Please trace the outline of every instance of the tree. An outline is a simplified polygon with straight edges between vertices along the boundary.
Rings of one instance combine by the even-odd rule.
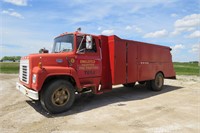
[[[5,56],[0,60],[4,61],[4,60],[16,62],[14,61],[19,60],[21,59],[21,56]]]

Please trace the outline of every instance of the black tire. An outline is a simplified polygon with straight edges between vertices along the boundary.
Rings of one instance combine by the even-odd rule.
[[[147,82],[146,80],[145,86],[147,89],[152,90],[151,81],[152,80],[148,80]]]
[[[60,113],[66,111],[71,107],[74,102],[75,98],[75,92],[74,88],[71,84],[71,83],[65,80],[57,80],[55,81],[54,81],[50,84],[46,87],[48,88],[43,88],[44,90],[43,89],[40,96],[40,100],[41,104],[45,110],[46,109],[49,112],[53,114]]]
[[[163,87],[164,83],[164,77],[162,73],[157,73],[155,77],[155,79],[150,81],[151,83],[151,89],[154,91],[161,91]]]
[[[124,87],[134,87],[135,86],[135,82],[131,83],[123,84]]]

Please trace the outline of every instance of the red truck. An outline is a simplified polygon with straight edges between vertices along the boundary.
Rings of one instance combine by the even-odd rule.
[[[145,85],[152,90],[159,91],[163,88],[164,78],[175,79],[175,73],[172,62],[171,50],[169,47],[156,45],[147,43],[129,40],[121,39],[115,35],[110,36],[98,35],[100,36],[82,33],[77,31],[72,33],[64,33],[55,38],[52,53],[45,52],[40,54],[31,54],[28,56],[21,58],[20,63],[19,82],[16,83],[16,88],[32,99],[40,101],[44,109],[51,113],[59,113],[68,110],[72,106],[75,99],[75,94],[80,93],[91,92],[95,94],[101,94],[112,90],[112,85],[122,84],[126,87],[133,87],[136,82]]]

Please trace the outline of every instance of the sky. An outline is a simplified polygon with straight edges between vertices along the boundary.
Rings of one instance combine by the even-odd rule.
[[[31,53],[38,53],[40,48],[45,48],[51,51],[54,38],[64,32],[75,32],[80,26],[83,33],[96,34],[111,35],[115,34],[121,38],[157,44],[171,47],[172,51],[173,61],[185,62],[188,61],[198,61],[200,58],[200,0],[115,0],[111,1],[107,0],[0,0],[0,57],[7,56],[25,56]]]

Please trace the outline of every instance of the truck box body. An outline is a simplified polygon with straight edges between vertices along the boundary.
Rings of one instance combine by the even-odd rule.
[[[112,36],[100,36],[101,40],[102,48],[102,79],[103,85],[104,83],[107,88],[113,85],[131,83],[138,81],[143,81],[150,80],[154,79],[156,73],[161,72],[162,72],[165,78],[175,78],[175,73],[173,68],[172,59],[170,52],[171,49],[169,47],[157,45],[141,42],[134,41],[121,39],[114,35]]]

